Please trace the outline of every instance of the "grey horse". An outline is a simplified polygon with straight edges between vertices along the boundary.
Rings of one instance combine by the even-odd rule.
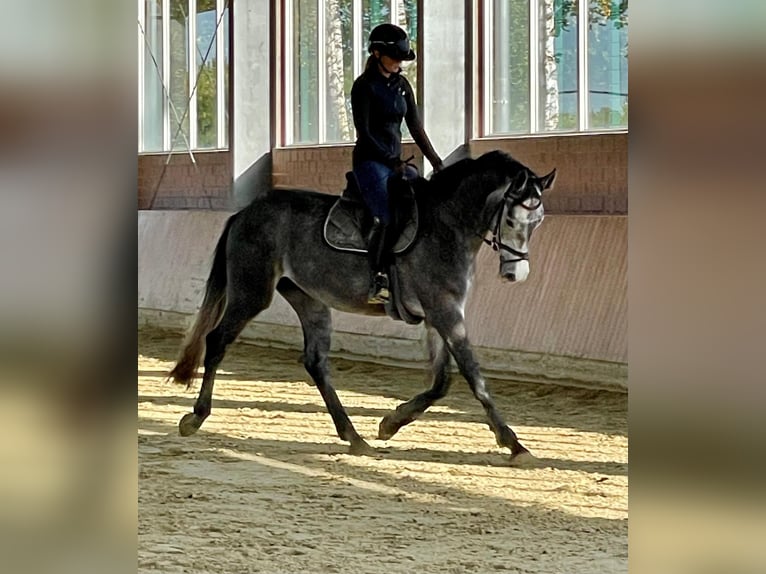
[[[201,388],[192,413],[185,415],[178,424],[181,436],[194,434],[210,414],[215,375],[228,347],[252,319],[270,305],[276,289],[296,311],[304,334],[304,364],[324,400],[340,438],[349,442],[351,454],[373,453],[374,449],[357,433],[331,383],[328,359],[332,329],[330,308],[372,316],[385,316],[383,305],[367,303],[370,274],[366,254],[341,252],[323,242],[323,225],[336,196],[309,191],[280,189],[267,191],[229,219],[217,244],[201,307],[176,364],[168,376],[179,383],[191,385],[204,352],[204,371]],[[464,308],[480,246],[488,242],[500,255],[500,275],[510,281],[524,281],[529,271],[528,242],[533,231],[543,220],[543,192],[554,184],[556,169],[541,177],[506,153],[494,150],[474,159],[466,158],[414,184],[420,216],[418,236],[410,249],[395,258],[400,296],[410,315],[423,319],[427,332],[431,388],[398,406],[380,421],[378,439],[387,440],[403,426],[417,419],[430,405],[447,394],[450,384],[449,364],[451,356],[485,410],[499,446],[510,448],[511,457],[531,456],[497,410],[466,334]]]

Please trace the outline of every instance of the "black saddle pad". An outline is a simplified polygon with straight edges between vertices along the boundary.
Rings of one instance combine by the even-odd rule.
[[[342,194],[331,208],[326,219],[324,227],[324,240],[332,247],[339,250],[363,253],[367,253],[367,243],[366,239],[370,224],[370,217],[367,209],[354,183],[353,177],[350,172],[347,176],[348,184]],[[418,214],[417,205],[414,193],[410,192],[401,194],[397,201],[397,212],[394,218],[398,223],[398,237],[392,251],[396,254],[404,252],[411,246],[416,237],[418,225]]]

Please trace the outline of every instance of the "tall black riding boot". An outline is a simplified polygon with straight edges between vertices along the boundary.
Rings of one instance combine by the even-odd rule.
[[[375,304],[387,303],[390,297],[388,276],[385,272],[384,258],[386,247],[386,233],[388,226],[382,222],[379,218],[375,217],[373,221],[373,225],[368,240],[368,255],[372,278],[370,290],[368,294],[368,303]]]

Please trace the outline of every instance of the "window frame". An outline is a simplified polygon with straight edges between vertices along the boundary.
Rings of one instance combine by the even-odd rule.
[[[356,130],[352,125],[352,139],[348,141],[327,140],[327,78],[321,65],[326,59],[326,0],[316,0],[317,6],[317,104],[318,142],[295,142],[295,119],[294,42],[295,37],[294,22],[294,0],[282,0],[282,19],[281,52],[283,56],[281,63],[283,85],[281,90],[283,95],[281,111],[282,125],[279,131],[281,138],[279,145],[283,147],[306,147],[330,145],[340,146],[353,144],[356,137]],[[363,36],[363,0],[352,0],[352,41],[355,48],[352,57],[354,79],[361,75],[366,61],[367,48]],[[399,25],[397,19],[400,5],[405,0],[389,0],[389,23]],[[417,4],[419,23],[421,10],[419,0]],[[404,136],[404,142],[412,139]],[[416,53],[419,48],[415,46]]]
[[[138,0],[138,24],[137,29],[138,49],[138,154],[184,153],[193,152],[226,151],[231,147],[231,126],[226,125],[227,112],[230,108],[230,98],[226,97],[227,90],[225,84],[226,67],[232,65],[232,0],[215,0],[215,21],[221,25],[215,32],[215,46],[217,63],[216,69],[216,146],[198,148],[197,109],[197,84],[199,73],[196,44],[197,13],[197,0],[186,0],[189,15],[186,38],[187,48],[187,78],[190,97],[185,110],[178,110],[181,120],[186,114],[189,124],[188,138],[181,129],[185,145],[182,149],[172,143],[173,136],[179,127],[174,110],[171,105],[168,81],[171,73],[170,66],[170,0],[162,0],[162,61],[157,62],[161,69],[162,105],[162,149],[146,149],[144,140],[145,82],[147,65],[152,61],[146,58],[147,42],[144,33],[146,29],[146,0]],[[229,41],[227,46],[225,29],[228,25]],[[151,67],[152,73],[157,73],[158,69]],[[224,10],[228,10],[226,16],[222,17]],[[233,77],[230,69],[229,80]]]
[[[577,63],[578,67],[577,108],[578,115],[577,128],[548,131],[541,127],[540,108],[540,90],[541,36],[540,32],[542,21],[540,0],[529,0],[529,132],[521,133],[496,132],[493,125],[493,100],[494,30],[494,13],[493,0],[481,0],[479,21],[481,42],[480,69],[481,109],[479,137],[514,137],[548,135],[587,134],[628,132],[628,126],[590,128],[590,98],[588,78],[589,18],[589,0],[578,0],[577,13],[577,44],[578,48]]]

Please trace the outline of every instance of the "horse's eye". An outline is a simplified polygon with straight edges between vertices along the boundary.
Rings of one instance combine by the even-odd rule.
[[[506,221],[507,225],[512,228],[514,227],[514,224],[512,219],[511,218],[507,218]]]

